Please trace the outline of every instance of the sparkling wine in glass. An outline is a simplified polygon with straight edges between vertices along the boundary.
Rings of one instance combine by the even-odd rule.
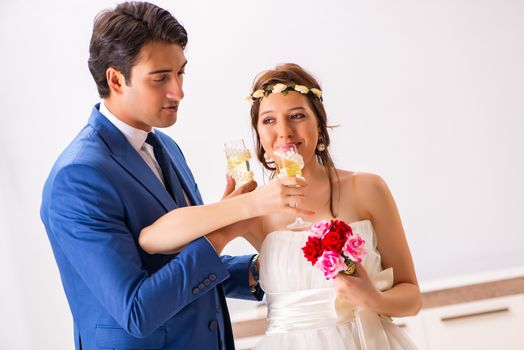
[[[245,146],[244,142],[241,138],[240,140],[229,141],[225,143],[225,147],[224,148],[227,160],[227,173],[235,179],[236,186],[240,186],[252,180],[253,180],[253,173],[250,169],[249,161],[251,158],[251,153]]]
[[[288,143],[290,144],[283,144],[276,147],[274,154],[278,168],[279,174],[284,176],[301,177],[302,173],[301,171],[304,166],[304,162],[302,156],[298,152],[295,144]],[[308,229],[313,223],[303,220],[300,216],[297,216],[294,222],[288,225],[287,228],[293,230]]]

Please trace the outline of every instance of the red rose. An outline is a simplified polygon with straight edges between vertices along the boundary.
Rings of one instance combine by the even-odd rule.
[[[308,261],[310,261],[314,266],[319,256],[320,257],[321,256],[323,252],[322,248],[322,244],[320,239],[313,237],[308,237],[308,241],[307,241],[305,246],[303,247],[302,248],[304,255]]]
[[[346,235],[344,232],[340,231],[332,231],[328,233],[327,233],[322,240],[322,247],[324,250],[331,251],[337,253],[341,253],[344,245],[346,241]]]
[[[332,222],[332,226],[330,230],[331,231],[341,231],[347,234],[346,239],[350,237],[352,234],[352,230],[351,226],[350,226],[343,221],[337,220],[333,220]]]
[[[341,253],[344,245],[348,238],[352,233],[351,227],[342,221],[337,220],[333,220],[331,227],[328,233],[323,237],[322,242],[322,246],[324,250],[332,251],[337,253]]]

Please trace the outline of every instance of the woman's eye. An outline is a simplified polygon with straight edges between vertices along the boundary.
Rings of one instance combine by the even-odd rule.
[[[180,76],[183,75],[185,75],[185,71],[182,71],[178,72],[179,77]]]
[[[301,119],[305,117],[305,115],[300,113],[295,114],[291,115],[291,119]]]
[[[271,118],[264,118],[262,121],[263,124],[271,124],[273,121],[273,119]]]

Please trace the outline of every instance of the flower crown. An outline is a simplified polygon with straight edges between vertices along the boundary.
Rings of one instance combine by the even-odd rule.
[[[301,93],[305,95],[310,94],[318,98],[322,102],[323,100],[322,95],[322,91],[316,88],[309,88],[303,85],[294,84],[288,85],[282,83],[278,83],[274,85],[269,85],[262,89],[258,89],[248,96],[246,98],[252,105],[256,99],[260,99],[267,96],[272,93],[281,93],[285,95],[290,91],[296,91]]]

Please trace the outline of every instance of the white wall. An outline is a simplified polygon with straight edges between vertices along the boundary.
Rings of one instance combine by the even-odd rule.
[[[420,281],[524,265],[524,238],[521,222],[524,193],[523,121],[524,101],[524,2],[516,0],[364,1],[289,1],[229,2],[185,0],[156,2],[174,13],[188,29],[186,96],[179,113],[179,123],[167,131],[181,144],[207,201],[218,200],[224,188],[222,141],[240,137],[250,140],[248,105],[244,98],[256,73],[282,62],[297,62],[315,74],[323,84],[325,103],[332,124],[343,124],[332,133],[334,158],[340,168],[377,172],[385,178],[398,202]],[[71,318],[52,253],[38,215],[41,188],[55,158],[84,124],[98,95],[87,68],[88,46],[93,18],[98,11],[115,3],[111,1],[4,1],[0,2],[0,98],[2,109],[0,116],[4,132],[0,140],[0,237],[2,277],[0,284],[0,349],[72,349]],[[245,242],[235,241],[227,251],[240,254],[250,250]]]

